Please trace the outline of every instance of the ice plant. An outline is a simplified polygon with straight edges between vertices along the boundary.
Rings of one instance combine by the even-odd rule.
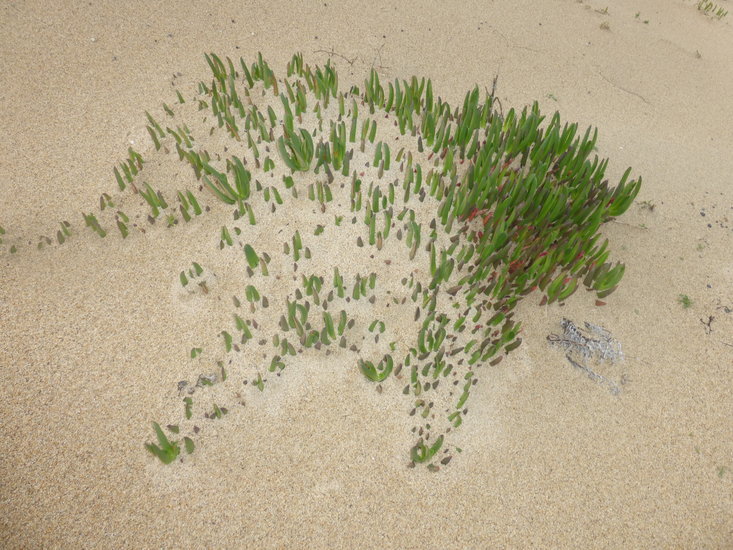
[[[210,292],[206,283],[216,277],[196,264],[170,276],[189,291],[194,280],[204,293],[180,292],[180,299],[210,299],[240,308],[239,294],[250,304],[247,318],[239,308],[233,315],[236,331],[219,330],[224,347],[213,359],[258,390],[264,390],[263,368],[274,377],[287,376],[289,357],[315,352],[352,354],[349,363],[382,390],[397,386],[413,405],[414,432],[409,460],[435,470],[451,461],[450,433],[468,419],[471,396],[485,365],[495,365],[522,343],[522,323],[515,316],[519,302],[539,293],[539,304],[563,302],[584,287],[601,300],[615,291],[624,275],[625,265],[611,260],[610,243],[599,234],[603,224],[625,213],[639,192],[641,181],[627,170],[615,186],[605,177],[608,161],[594,154],[598,131],[562,122],[558,113],[545,117],[536,103],[521,110],[499,111],[495,96],[474,86],[455,107],[434,92],[430,79],[413,77],[384,83],[373,69],[360,87],[340,88],[334,66],[308,66],[300,54],[294,55],[281,79],[259,55],[253,63],[206,54],[210,77],[198,83],[193,96],[177,91],[175,101],[163,105],[163,125],[146,112],[149,147],[144,156],[130,148],[125,160],[112,169],[118,192],[101,196],[98,212],[83,215],[87,225],[103,237],[102,223],[115,223],[124,239],[134,230],[152,232],[160,214],[179,231],[217,230],[210,237],[213,253],[229,255],[219,265],[237,274],[234,283]],[[179,164],[185,187],[176,188],[157,172],[163,160]],[[332,246],[350,225],[349,258],[335,257]],[[353,315],[356,301],[375,310],[372,318]],[[411,338],[398,340],[391,333],[396,318]],[[65,242],[72,229],[63,224],[56,241]],[[219,418],[227,408],[216,405],[206,418]],[[186,402],[184,422],[194,422],[191,402]],[[174,451],[161,443],[158,456],[170,457]],[[149,214],[150,228],[134,221]],[[212,224],[198,221],[205,215],[216,217]],[[162,193],[178,201],[169,207]],[[208,392],[206,383],[193,391]]]

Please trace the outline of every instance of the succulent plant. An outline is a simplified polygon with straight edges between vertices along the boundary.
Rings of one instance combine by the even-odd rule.
[[[123,238],[146,232],[120,206],[131,212],[136,201],[152,226],[160,215],[176,226],[178,213],[191,228],[200,215],[226,217],[212,239],[238,270],[250,314],[234,313],[234,329],[213,330],[223,338],[227,369],[263,391],[262,365],[276,377],[287,372],[285,359],[309,350],[352,354],[361,373],[381,389],[399,386],[416,405],[411,464],[425,463],[434,471],[451,461],[449,434],[467,418],[470,393],[485,365],[494,365],[521,344],[521,322],[514,319],[516,304],[538,290],[542,304],[568,300],[582,286],[603,299],[617,289],[626,267],[610,260],[609,242],[598,233],[602,224],[625,213],[638,194],[642,178],[632,179],[630,168],[613,187],[605,177],[608,161],[594,154],[598,133],[542,114],[537,104],[503,114],[496,106],[496,97],[475,87],[466,93],[462,106],[454,107],[435,94],[430,79],[413,77],[383,84],[373,69],[362,87],[341,91],[334,66],[308,66],[300,53],[291,58],[285,78],[278,78],[260,54],[254,63],[205,55],[212,77],[199,83],[193,95],[176,90],[176,102],[164,106],[162,124],[145,111],[151,143],[144,156],[129,148],[126,159],[113,168],[117,192],[101,196],[99,213],[83,214],[86,225],[104,238],[103,223],[115,222]],[[390,319],[365,321],[352,314],[352,302],[363,300],[385,314],[405,308],[414,309],[414,340],[397,339]],[[353,256],[375,257],[367,273],[348,268],[351,258],[334,258],[327,241],[348,230],[357,234]],[[190,177],[184,190],[164,181],[149,168],[170,154]],[[147,448],[166,463],[179,454],[155,423],[160,445]],[[259,366],[245,358],[264,356],[245,350],[272,342],[272,353]],[[183,286],[203,275],[196,262],[177,276]],[[361,333],[390,350],[368,351],[353,334]],[[210,401],[208,417],[220,418],[226,409]],[[402,277],[402,287],[384,292],[381,286]],[[204,286],[196,299],[221,299]],[[193,421],[192,401],[186,401],[184,424]],[[61,244],[72,232],[67,221],[57,239]],[[271,256],[281,244],[284,257],[273,265]],[[294,272],[269,276],[274,265]],[[179,199],[177,206],[169,204],[162,194]],[[246,216],[249,226],[242,228],[237,220]],[[405,259],[391,262],[401,248]],[[264,328],[276,326],[274,333],[263,334]],[[327,273],[312,271],[327,264]]]

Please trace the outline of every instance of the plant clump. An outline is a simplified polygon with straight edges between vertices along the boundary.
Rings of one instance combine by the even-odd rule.
[[[198,366],[215,360],[220,373],[204,384],[178,383],[183,396],[180,425],[199,436],[201,419],[222,418],[225,400],[244,403],[239,384],[226,393],[227,377],[261,390],[306,354],[341,354],[368,383],[403,392],[406,410],[414,420],[408,455],[410,465],[424,464],[434,471],[452,460],[451,434],[469,414],[469,397],[480,377],[521,344],[521,321],[515,319],[516,304],[536,292],[542,304],[565,301],[582,286],[602,298],[615,291],[624,273],[624,265],[610,261],[609,243],[598,234],[602,224],[626,212],[639,191],[642,178],[632,179],[628,169],[614,187],[604,176],[609,161],[594,154],[598,131],[562,122],[558,113],[546,119],[537,104],[502,114],[492,93],[482,94],[476,86],[466,94],[462,106],[452,106],[435,94],[431,80],[414,78],[383,83],[373,69],[362,86],[341,91],[334,66],[308,66],[299,53],[291,58],[285,78],[278,78],[260,55],[252,64],[206,54],[211,74],[191,95],[177,92],[178,102],[164,106],[164,122],[147,113],[150,151],[132,151],[113,171],[119,192],[102,197],[100,214],[83,214],[86,226],[103,238],[115,224],[123,238],[148,231],[162,217],[166,227],[193,223],[202,214],[221,217],[213,248],[227,258],[217,267],[242,281],[240,294],[226,298],[234,304],[230,326],[216,328],[223,349],[210,355],[194,345],[189,355]],[[173,274],[179,287],[189,288],[203,273],[195,261]],[[160,445],[147,448],[166,463],[178,457],[176,444],[167,444],[156,428]],[[223,286],[193,295],[192,300],[217,300]],[[184,182],[165,178],[166,172],[186,167]],[[333,251],[350,250],[348,263]]]

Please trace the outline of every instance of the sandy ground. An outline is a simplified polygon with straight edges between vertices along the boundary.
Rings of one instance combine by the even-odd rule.
[[[183,233],[105,243],[87,237],[60,247],[0,256],[0,511],[0,545],[6,548],[300,547],[455,548],[733,548],[733,173],[732,14],[720,21],[701,15],[692,1],[482,2],[441,3],[183,2],[161,11],[147,2],[93,2],[5,2],[0,8],[0,148],[0,226],[35,243],[39,235],[54,234],[59,220],[73,219],[115,185],[110,170],[145,126],[143,111],[171,100],[172,84],[191,85],[206,74],[205,50],[252,60],[259,50],[279,73],[296,50],[315,63],[332,58],[344,83],[360,83],[373,66],[386,78],[429,75],[441,95],[456,103],[473,84],[488,88],[496,74],[504,107],[521,107],[537,99],[545,111],[560,110],[563,119],[600,127],[599,152],[610,157],[612,181],[630,166],[645,179],[638,201],[651,201],[653,210],[634,205],[619,221],[603,227],[617,258],[627,265],[624,282],[605,307],[594,307],[592,295],[579,291],[563,306],[538,307],[537,300],[524,301],[517,316],[525,321],[524,345],[483,379],[472,400],[473,411],[456,436],[465,452],[439,473],[407,468],[404,414],[334,359],[294,370],[235,414],[227,415],[186,463],[163,468],[141,445],[153,435],[149,423],[169,416],[193,335],[215,338],[204,324],[229,312],[210,311],[207,318],[181,314],[171,301],[171,274],[203,243],[187,242]],[[564,316],[605,325],[625,346],[628,383],[615,398],[572,367],[544,340]],[[693,300],[689,309],[677,302],[681,293]]]

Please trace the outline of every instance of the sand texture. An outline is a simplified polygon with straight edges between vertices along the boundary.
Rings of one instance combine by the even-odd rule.
[[[702,14],[694,1],[603,2],[570,0],[551,2],[455,2],[361,2],[179,2],[165,9],[147,2],[14,2],[0,5],[0,224],[5,231],[0,249],[0,547],[18,548],[733,548],[733,101],[733,13],[721,19]],[[543,114],[598,129],[597,154],[611,159],[605,176],[615,185],[628,167],[644,181],[636,201],[623,216],[602,226],[614,259],[627,267],[620,287],[597,306],[595,294],[580,290],[560,304],[541,305],[538,292],[520,302],[515,318],[522,321],[522,345],[493,366],[481,366],[463,425],[447,435],[439,471],[409,463],[415,420],[402,390],[406,380],[393,375],[378,387],[360,373],[353,350],[336,346],[297,354],[281,373],[269,373],[255,344],[276,330],[283,300],[309,273],[345,273],[377,274],[376,298],[332,303],[333,318],[345,307],[363,332],[372,319],[383,319],[388,327],[378,341],[358,341],[360,357],[372,357],[392,341],[401,354],[415,332],[414,306],[399,308],[402,277],[429,277],[427,251],[409,263],[404,244],[390,238],[380,250],[355,247],[364,225],[312,207],[254,203],[257,226],[235,219],[206,189],[208,212],[170,228],[140,218],[126,240],[114,229],[102,240],[84,225],[82,213],[96,211],[105,192],[126,212],[144,212],[139,196],[120,192],[112,170],[133,149],[154,157],[145,111],[162,121],[178,90],[195,94],[197,82],[211,77],[204,52],[254,62],[259,51],[280,78],[295,51],[303,53],[306,63],[336,66],[341,91],[363,83],[374,68],[383,82],[429,76],[439,96],[458,107],[472,86],[495,91],[504,111],[538,102]],[[245,242],[257,250],[276,250],[266,279],[259,264],[248,277],[272,303],[256,303],[257,335],[244,349],[224,355],[222,329],[236,334],[231,314],[254,315],[244,295]],[[143,447],[154,440],[153,423],[180,425],[180,439],[196,428],[196,450],[165,466]],[[149,164],[149,176],[168,198],[189,179],[174,153]],[[294,257],[279,252],[298,227],[314,256],[293,272]],[[182,398],[227,409],[222,418],[186,417]],[[176,109],[201,136],[205,127],[192,100]],[[224,365],[228,380],[187,394],[203,373],[221,378]],[[230,153],[222,130],[205,139],[209,150]],[[55,237],[63,219],[72,222],[75,234],[60,246]],[[224,224],[243,228],[230,248],[220,233]],[[603,342],[570,356],[581,334]],[[371,144],[357,161],[372,178],[377,166],[365,166],[376,150]],[[415,208],[426,226],[436,202],[426,201]],[[280,182],[287,173],[280,164],[262,179]],[[404,140],[393,127],[378,139]],[[349,197],[334,185],[334,204]],[[322,218],[328,221],[319,237],[312,234]],[[267,378],[264,392],[255,388],[257,376]],[[188,287],[181,286],[180,271],[190,273]],[[591,373],[580,364],[598,357]],[[397,162],[385,176],[399,178]],[[337,118],[337,103],[324,116]]]

